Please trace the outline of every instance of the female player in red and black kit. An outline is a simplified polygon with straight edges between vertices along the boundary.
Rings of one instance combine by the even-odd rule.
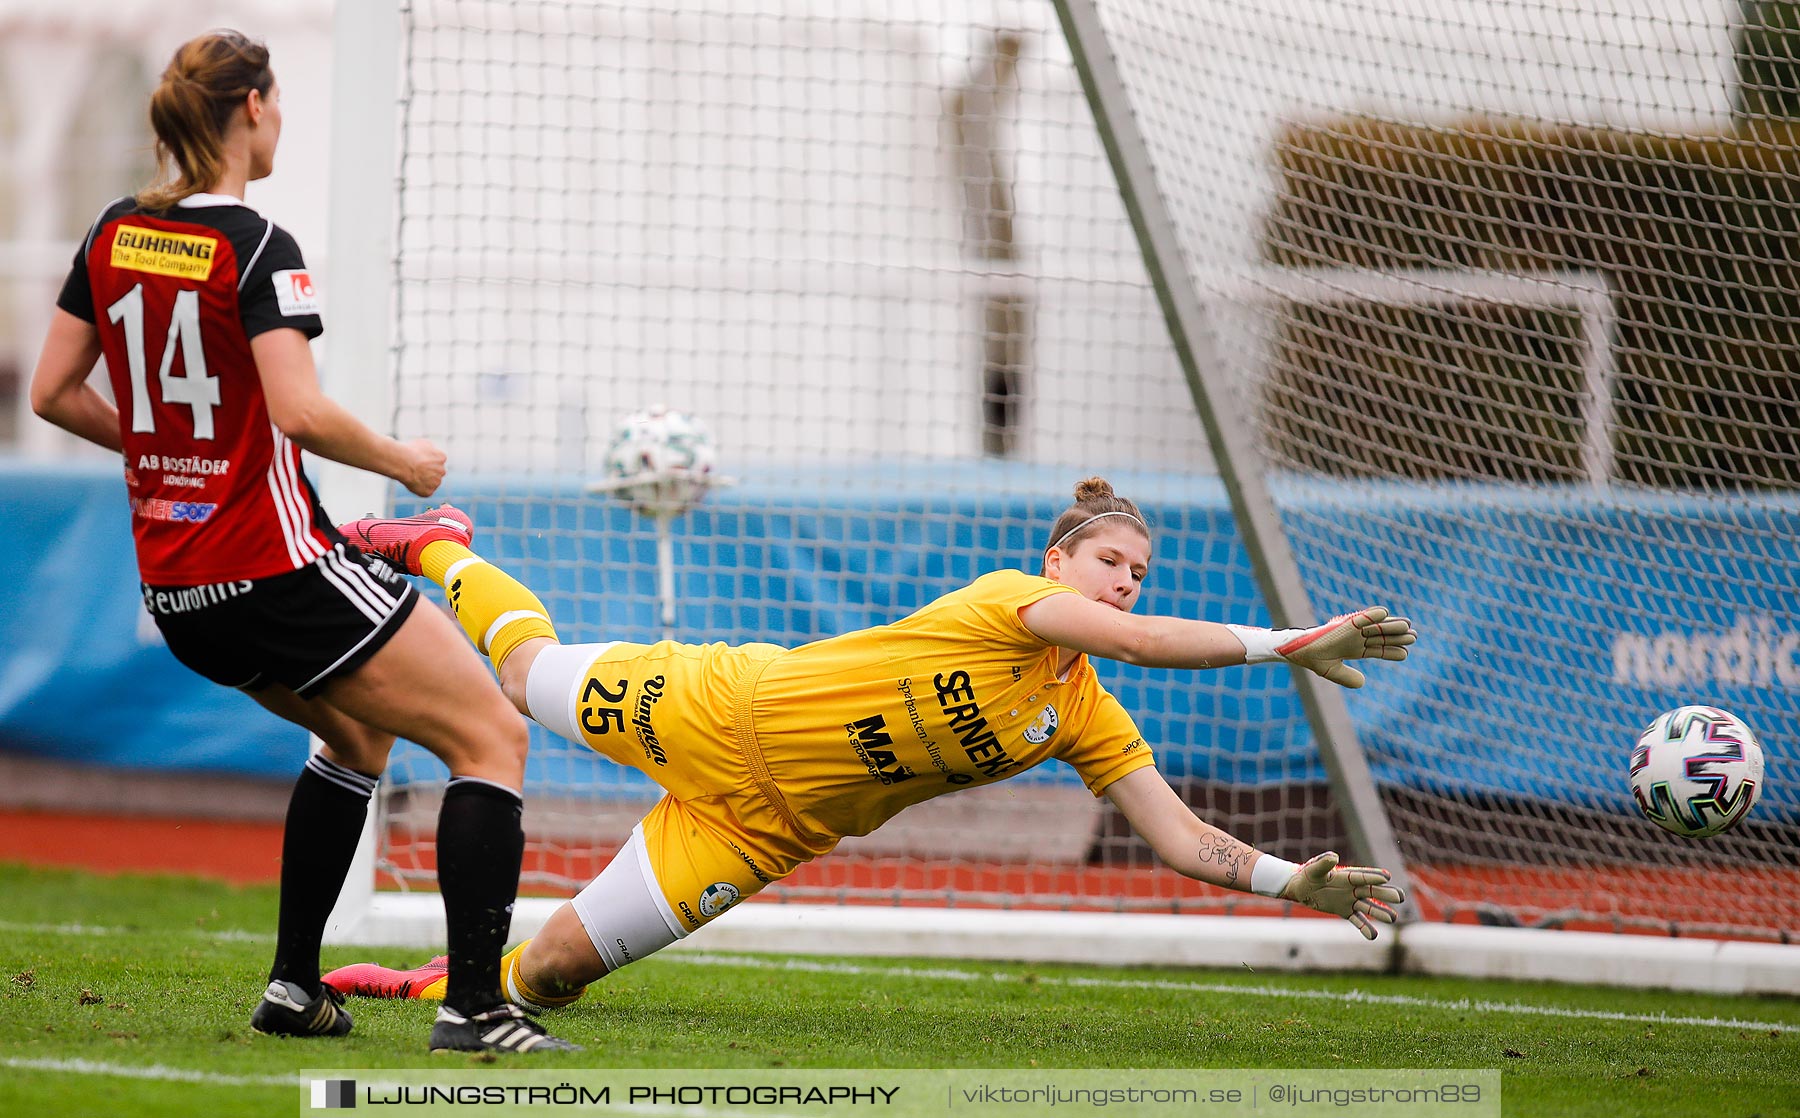
[[[301,469],[300,450],[385,475],[423,497],[445,476],[445,455],[428,441],[401,442],[377,434],[322,394],[307,342],[322,331],[314,285],[293,237],[243,203],[246,183],[269,175],[281,127],[279,93],[265,47],[235,32],[219,30],[179,47],[150,102],[160,161],[176,165],[163,184],[105,208],[76,254],[32,382],[33,409],[47,420],[122,455],[145,603],[177,658],[214,682],[236,688],[323,739],[295,786],[285,823],[278,939],[270,981],[250,1020],[259,1033],[343,1036],[352,1025],[335,992],[319,984],[320,939],[363,829],[368,803],[397,734],[425,745],[451,770],[438,825],[438,868],[451,946],[447,998],[430,1038],[431,1049],[525,1051],[569,1048],[501,997],[497,970],[517,888],[522,845],[520,789],[528,740],[524,724],[454,625],[384,564],[367,560],[334,529]],[[117,407],[85,382],[103,354]]]

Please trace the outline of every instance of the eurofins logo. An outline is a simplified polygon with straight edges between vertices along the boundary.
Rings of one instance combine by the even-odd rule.
[[[209,279],[213,267],[218,243],[217,238],[167,232],[121,224],[115,232],[109,261],[114,268],[200,281]]]
[[[741,895],[738,889],[730,883],[716,882],[702,891],[699,900],[699,908],[702,914],[709,918],[714,917],[725,911],[739,901]]]
[[[1045,743],[1057,730],[1059,723],[1059,716],[1054,706],[1046,703],[1040,716],[1028,727],[1024,730],[1023,735],[1026,741],[1035,745]]]

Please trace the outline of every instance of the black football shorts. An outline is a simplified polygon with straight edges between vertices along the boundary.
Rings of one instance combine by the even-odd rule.
[[[421,597],[409,581],[386,564],[341,544],[305,568],[264,579],[175,588],[143,585],[144,603],[177,660],[213,682],[250,692],[277,683],[307,698],[329,679],[355,670],[391,638]]]

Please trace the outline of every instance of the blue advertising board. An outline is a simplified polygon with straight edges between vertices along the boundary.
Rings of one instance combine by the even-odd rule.
[[[1311,485],[1276,488],[1318,613],[1384,603],[1414,618],[1422,639],[1408,663],[1369,666],[1370,685],[1346,698],[1378,781],[1421,791],[1531,799],[1628,811],[1624,770],[1634,735],[1661,709],[1696,701],[1734,709],[1761,732],[1769,759],[1762,816],[1800,819],[1791,753],[1800,709],[1800,615],[1792,592],[1800,573],[1800,506],[1775,498],[1694,501],[1603,492]],[[9,540],[0,553],[0,619],[8,650],[0,668],[0,748],[91,764],[275,776],[297,773],[306,738],[241,696],[204,683],[167,654],[138,601],[122,481],[115,470],[43,469],[0,467],[0,516]],[[816,492],[753,482],[719,492],[674,525],[679,639],[799,643],[895,619],[991,568],[1035,569],[1044,528],[1066,502],[1068,479],[1026,469],[959,464],[959,471],[1006,470],[1003,498],[921,488],[879,483]],[[515,572],[545,600],[566,640],[657,640],[661,635],[653,527],[613,500],[582,496],[579,483],[492,479],[447,493],[484,528],[484,553]],[[1138,720],[1166,773],[1250,787],[1325,780],[1323,768],[1285,665],[1184,673],[1102,663],[1101,678]],[[1224,494],[1212,480],[1142,475],[1114,477],[1120,491],[1137,497],[1158,535],[1142,609],[1222,622],[1268,624]],[[527,776],[532,786],[567,791],[594,783],[602,758],[537,749]],[[1022,779],[1073,782],[1073,771],[1054,763]],[[630,791],[648,784],[632,772],[597,782]]]

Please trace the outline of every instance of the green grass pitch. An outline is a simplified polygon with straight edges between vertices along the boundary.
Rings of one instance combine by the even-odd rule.
[[[669,953],[605,979],[576,1007],[549,1015],[555,1031],[587,1046],[586,1052],[516,1061],[531,1068],[1401,1068],[1501,1068],[1507,1115],[1800,1116],[1800,1000],[1443,979],[749,956]],[[168,877],[114,877],[0,865],[0,1115],[219,1115],[296,1113],[301,1068],[447,1068],[465,1057],[431,1057],[423,1050],[433,1008],[417,1002],[351,1001],[356,1031],[343,1041],[282,1041],[253,1035],[246,1020],[266,974],[275,916],[275,891]],[[327,948],[327,967],[369,958],[411,965],[417,949]]]

